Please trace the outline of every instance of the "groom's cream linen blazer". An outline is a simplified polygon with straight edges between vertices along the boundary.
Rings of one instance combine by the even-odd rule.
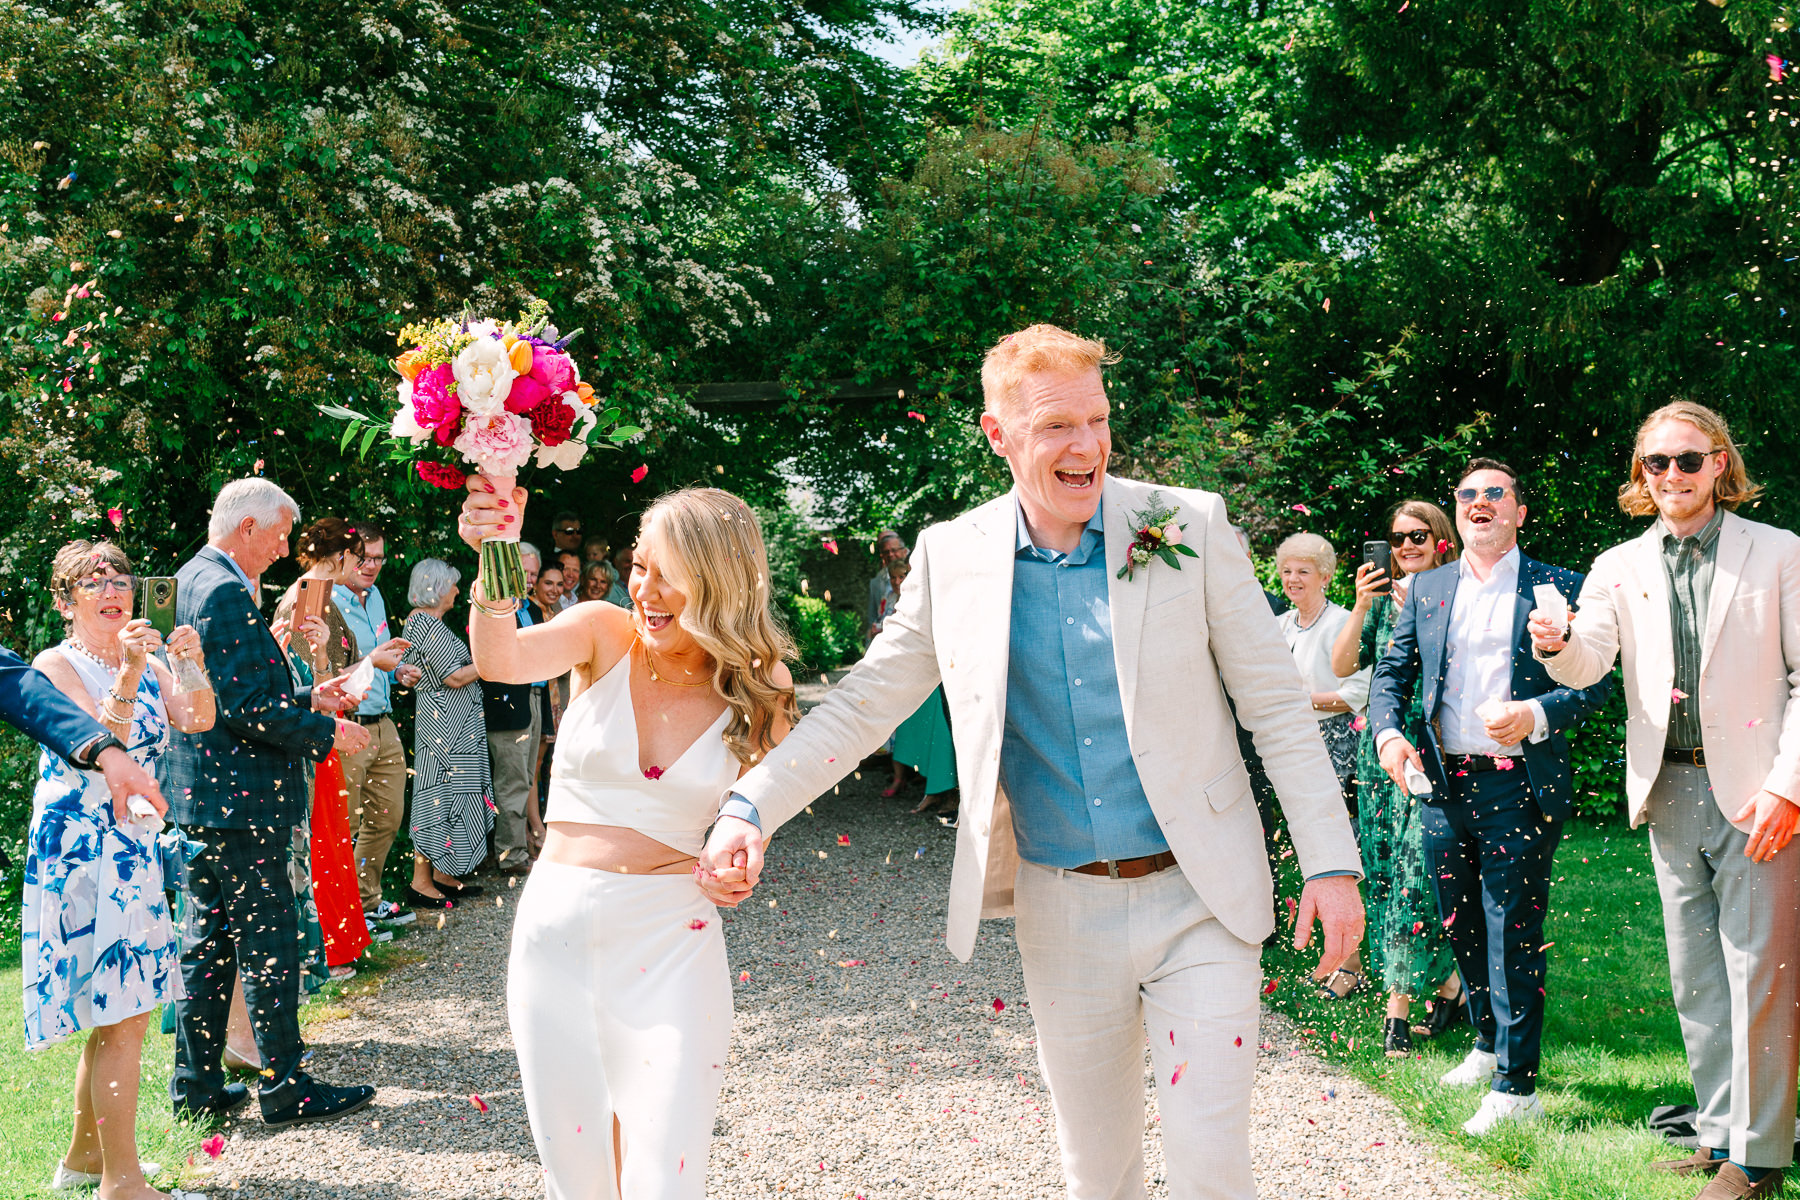
[[[1719,530],[1706,627],[1701,632],[1699,703],[1705,756],[1713,795],[1728,821],[1761,789],[1800,803],[1800,540],[1794,533],[1727,513]],[[1663,524],[1657,520],[1640,536],[1602,552],[1584,582],[1567,647],[1553,656],[1537,655],[1553,679],[1577,688],[1601,680],[1621,657],[1628,705],[1626,787],[1632,827],[1647,820],[1649,794],[1661,769],[1674,688],[1674,654],[1668,578],[1662,555]],[[1747,833],[1752,822],[1733,823]]]
[[[1245,942],[1260,943],[1274,928],[1271,883],[1259,817],[1225,697],[1230,694],[1280,797],[1302,873],[1361,872],[1357,844],[1301,678],[1216,494],[1107,477],[1102,498],[1114,650],[1128,739],[1149,804],[1190,883],[1227,930]],[[768,834],[847,774],[942,682],[949,704],[962,800],[948,910],[948,945],[960,960],[971,957],[979,918],[1011,915],[1017,858],[1010,805],[1000,778],[1018,509],[1011,492],[954,520],[928,528],[919,538],[901,603],[863,659],[763,763],[745,775],[733,790],[755,803]],[[1148,508],[1152,491],[1175,507],[1198,558],[1182,557],[1179,571],[1156,559],[1128,580],[1115,577],[1132,539],[1129,514]]]

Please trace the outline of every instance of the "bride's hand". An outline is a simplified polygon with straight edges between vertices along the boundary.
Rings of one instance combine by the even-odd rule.
[[[514,486],[510,497],[501,497],[482,474],[470,473],[465,485],[469,493],[464,502],[458,524],[458,534],[465,543],[479,552],[483,538],[505,531],[517,532],[521,527],[527,495],[526,489]]]

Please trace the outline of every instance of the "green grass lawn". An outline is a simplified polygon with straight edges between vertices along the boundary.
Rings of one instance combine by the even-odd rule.
[[[0,993],[11,1001],[0,1009],[0,1198],[68,1196],[50,1191],[49,1183],[68,1141],[72,1118],[72,1084],[85,1035],[36,1053],[24,1050],[21,975],[15,941],[6,966],[0,969]],[[173,1064],[173,1038],[160,1034],[160,1011],[152,1017],[144,1046],[137,1134],[141,1158],[162,1164],[168,1172],[153,1181],[166,1190],[186,1171],[189,1157],[205,1162],[200,1146],[207,1130],[173,1118],[167,1091]],[[344,983],[330,984],[309,999],[302,1011],[303,1026],[340,1016],[346,1011],[335,1003],[340,997],[377,990],[384,972],[419,958],[405,946],[404,931],[392,942],[372,947],[358,964],[358,976]]]
[[[1436,1077],[1464,1057],[1474,1040],[1466,1028],[1432,1041],[1415,1040],[1415,1057],[1389,1061],[1380,1048],[1384,998],[1372,991],[1335,1004],[1314,1000],[1305,975],[1316,960],[1286,948],[1265,953],[1265,969],[1279,983],[1269,1002],[1298,1020],[1320,1052],[1392,1098],[1420,1134],[1435,1143],[1476,1178],[1507,1193],[1539,1200],[1691,1200],[1700,1184],[1655,1176],[1646,1167],[1652,1159],[1682,1156],[1646,1129],[1646,1116],[1654,1105],[1694,1102],[1670,991],[1662,921],[1645,831],[1606,827],[1571,827],[1558,850],[1548,923],[1548,1002],[1540,1093],[1550,1120],[1476,1141],[1458,1128],[1477,1108],[1481,1091],[1440,1088]],[[1284,892],[1297,887],[1297,880],[1284,880]]]

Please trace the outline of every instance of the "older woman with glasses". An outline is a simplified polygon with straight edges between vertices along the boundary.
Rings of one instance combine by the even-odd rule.
[[[1416,1029],[1421,1036],[1432,1036],[1465,1019],[1466,1007],[1447,935],[1435,901],[1424,853],[1419,806],[1397,788],[1380,765],[1372,729],[1365,724],[1358,743],[1358,834],[1364,867],[1370,973],[1380,975],[1387,991],[1384,1048],[1389,1057],[1405,1057],[1411,1053],[1410,1011],[1414,996],[1435,993],[1428,1022]],[[1356,603],[1332,650],[1332,668],[1346,672],[1371,667],[1386,650],[1413,577],[1458,558],[1451,519],[1436,504],[1410,499],[1394,507],[1387,523],[1393,575],[1365,562],[1356,573]],[[1416,740],[1423,718],[1415,695],[1405,734]]]
[[[414,873],[406,898],[415,906],[445,908],[483,893],[479,886],[461,882],[485,858],[487,837],[493,826],[494,806],[482,692],[467,642],[455,634],[444,620],[459,595],[460,572],[440,559],[428,558],[413,566],[407,596],[413,608],[405,624],[404,638],[412,644],[406,659],[424,671],[417,686],[411,830],[414,844]]]
[[[99,772],[79,770],[46,749],[41,756],[27,848],[22,935],[26,1045],[38,1050],[90,1029],[76,1073],[73,1138],[51,1185],[57,1190],[96,1185],[107,1200],[155,1200],[167,1196],[147,1183],[161,1168],[139,1161],[135,1141],[141,1048],[151,1010],[180,996],[179,946],[164,893],[167,885],[155,838],[163,823],[154,807],[137,814],[114,802]],[[62,547],[53,563],[49,585],[68,632],[63,642],[39,655],[34,664],[83,710],[95,716],[141,765],[151,769],[167,748],[170,724],[188,733],[211,729],[216,713],[211,687],[178,693],[170,668],[153,656],[165,643],[148,620],[133,617],[134,580],[130,560],[112,543],[77,541]],[[165,645],[169,654],[203,668],[200,638],[192,626],[175,627]]]

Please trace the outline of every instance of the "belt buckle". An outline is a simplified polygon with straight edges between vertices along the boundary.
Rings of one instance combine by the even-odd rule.
[[[1108,878],[1115,880],[1120,879],[1117,860],[1105,860]]]
[[[1696,768],[1700,768],[1704,765],[1702,761],[1704,754],[1703,747],[1696,747],[1688,751],[1688,757],[1690,764]]]

